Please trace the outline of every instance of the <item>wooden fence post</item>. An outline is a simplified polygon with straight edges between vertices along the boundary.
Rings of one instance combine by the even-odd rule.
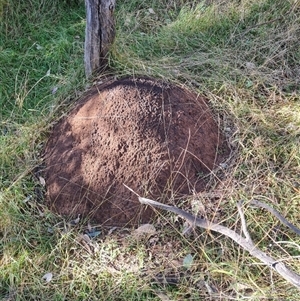
[[[87,78],[93,73],[100,72],[106,69],[108,65],[108,51],[114,40],[115,34],[115,27],[114,14],[116,0],[85,0],[86,10],[86,21],[85,44],[84,55],[85,73]]]

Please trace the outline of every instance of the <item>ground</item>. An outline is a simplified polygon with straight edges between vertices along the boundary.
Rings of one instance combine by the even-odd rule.
[[[112,80],[94,87],[80,99],[74,109],[54,126],[45,148],[45,176],[49,206],[59,214],[76,217],[79,213],[83,218],[90,218],[102,224],[117,226],[132,225],[148,222],[152,216],[151,208],[143,208],[139,205],[137,196],[126,188],[125,184],[141,196],[175,203],[182,197],[205,189],[207,175],[225,159],[229,151],[225,140],[208,105],[207,99],[181,87],[147,78],[124,78],[117,80]]]

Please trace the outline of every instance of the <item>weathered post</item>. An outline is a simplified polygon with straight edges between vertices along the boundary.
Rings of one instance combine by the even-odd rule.
[[[109,49],[112,44],[114,40],[115,34],[115,27],[114,14],[116,0],[85,0],[86,10],[86,23],[85,42],[84,57],[85,69],[86,77],[88,77],[93,73],[105,70],[108,64],[108,59],[107,57]]]

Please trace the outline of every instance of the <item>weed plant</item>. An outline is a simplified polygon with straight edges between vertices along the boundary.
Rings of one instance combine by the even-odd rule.
[[[93,250],[82,239],[82,234],[87,224],[83,222],[70,229],[68,221],[48,210],[44,203],[42,179],[36,177],[35,168],[41,164],[41,152],[51,125],[63,115],[85,89],[83,54],[85,11],[83,1],[33,0],[29,1],[0,0],[0,108],[0,300],[268,300],[300,300],[299,292],[228,239],[214,234],[198,230],[189,237],[182,236],[176,217],[159,213],[156,221],[157,233],[154,238],[137,240],[122,231],[93,238]],[[110,58],[110,66],[113,73],[120,75],[146,75],[173,81],[197,91],[208,98],[232,149],[231,157],[211,178],[208,194],[199,194],[196,201],[206,206],[208,218],[217,220],[238,231],[240,224],[235,205],[236,201],[256,199],[266,202],[278,209],[289,221],[299,227],[300,178],[300,3],[296,0],[188,1],[178,0],[116,1],[117,34]],[[300,239],[263,210],[246,207],[245,212],[250,233],[257,245],[275,257],[281,259],[296,272],[300,273],[299,250]],[[160,273],[180,280],[174,287],[156,279]],[[183,259],[190,254],[194,255],[190,268],[183,268]],[[48,283],[43,276],[52,272],[53,278]],[[190,209],[191,198],[181,205]],[[156,238],[157,251],[151,246]]]

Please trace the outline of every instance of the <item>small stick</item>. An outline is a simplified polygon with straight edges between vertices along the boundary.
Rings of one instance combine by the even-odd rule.
[[[249,204],[255,206],[263,208],[270,212],[272,214],[278,219],[285,225],[289,228],[294,232],[299,235],[300,235],[300,229],[295,226],[288,221],[275,209],[269,205],[265,203],[261,202],[257,200],[251,200]]]
[[[137,195],[139,200],[141,204],[149,205],[155,207],[160,208],[167,211],[172,212],[180,216],[185,219],[190,223],[194,225],[205,229],[214,231],[224,235],[232,239],[243,248],[248,251],[251,255],[258,259],[262,262],[267,265],[278,273],[286,280],[292,284],[300,290],[300,276],[286,267],[284,263],[276,260],[269,256],[254,245],[247,230],[245,220],[241,223],[245,223],[243,230],[248,239],[243,238],[243,237],[234,231],[226,227],[219,224],[209,222],[206,218],[199,218],[185,211],[174,206],[167,205],[145,198],[141,197],[131,189],[125,185],[128,189]],[[243,220],[244,216],[242,210],[240,214]]]
[[[240,215],[242,227],[242,230],[244,234],[247,241],[253,244],[253,242],[248,231],[245,218],[244,213],[242,209],[242,206],[243,202],[241,199],[238,203],[237,201],[237,207],[239,215]]]

